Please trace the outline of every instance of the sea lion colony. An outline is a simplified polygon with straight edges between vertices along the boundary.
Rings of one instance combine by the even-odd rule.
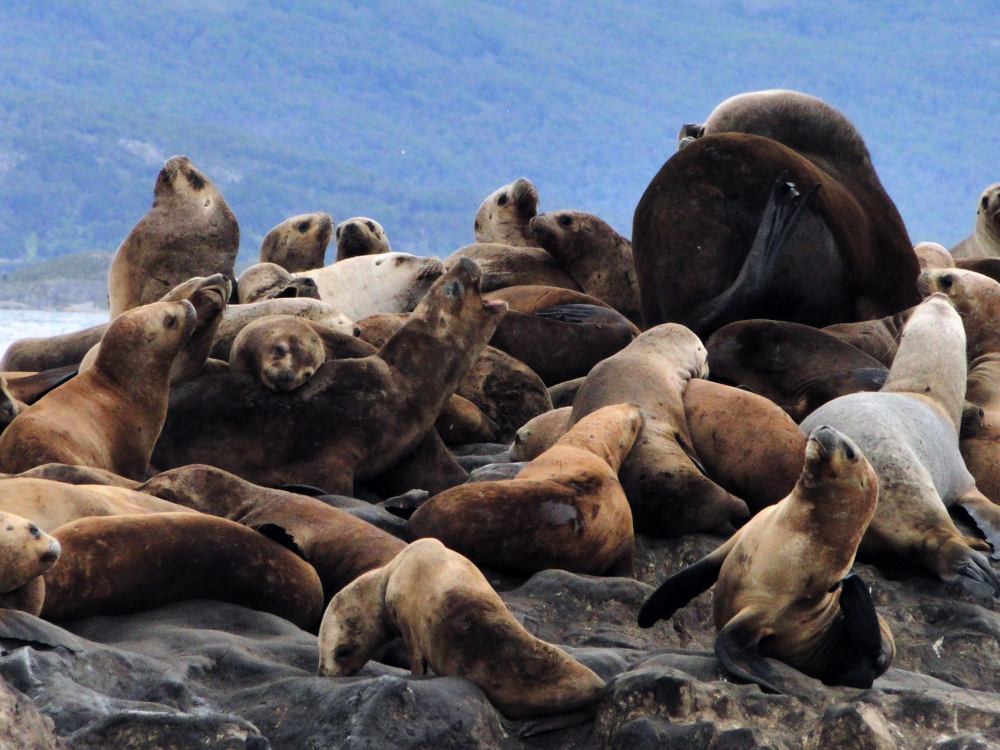
[[[715,653],[728,676],[778,694],[797,690],[773,658],[827,684],[867,688],[891,666],[897,645],[853,563],[912,563],[983,598],[1000,596],[990,556],[1000,557],[1000,440],[995,433],[1000,284],[930,242],[914,247],[855,127],[825,102],[794,92],[757,92],[723,102],[703,125],[684,125],[679,144],[637,204],[631,243],[594,215],[564,210],[537,214],[538,191],[524,178],[492,192],[474,217],[475,242],[439,260],[392,252],[381,224],[362,216],[337,225],[323,212],[289,218],[265,236],[258,265],[234,276],[239,227],[216,186],[183,156],[170,158],[156,180],[153,206],[119,247],[109,278],[112,322],[67,336],[17,341],[0,362],[0,606],[55,621],[135,613],[187,599],[215,599],[274,614],[318,635],[320,675],[353,675],[372,659],[474,682],[508,720],[539,719],[532,732],[589,721],[605,692],[605,680],[571,656],[529,633],[494,591],[496,576],[528,576],[551,568],[598,576],[633,576],[637,534],[663,539],[708,532],[725,542],[704,559],[668,578],[633,615],[647,629],[714,585]],[[974,231],[955,256],[993,256],[996,185],[981,197]],[[327,244],[336,236],[337,262],[323,266]],[[949,510],[968,512],[959,529]]]

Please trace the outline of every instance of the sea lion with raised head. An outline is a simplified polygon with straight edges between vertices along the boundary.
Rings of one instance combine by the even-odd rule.
[[[355,675],[383,646],[399,634],[405,641],[413,674],[425,674],[429,668],[436,676],[462,676],[479,686],[493,705],[508,719],[525,719],[539,716],[570,713],[590,708],[600,697],[605,684],[601,678],[561,650],[531,635],[513,616],[479,570],[470,561],[431,538],[413,542],[385,567],[365,574],[333,598],[324,615],[319,635],[319,675],[335,677]]]
[[[321,298],[315,282],[310,278],[293,277],[289,271],[274,263],[258,263],[246,269],[237,280],[238,304],[249,304],[270,299],[303,297],[317,299]]]
[[[239,228],[235,217],[216,186],[184,156],[174,156],[166,161],[157,178],[152,206],[132,230],[116,251],[109,273],[109,293],[110,313],[112,320],[123,311],[159,300],[179,284],[194,277],[209,277],[219,272],[234,284],[234,266],[239,247]]]
[[[333,232],[333,218],[325,211],[295,216],[287,219],[270,230],[262,241],[259,254],[259,262],[275,264],[289,272],[299,272],[323,267],[325,260],[325,254]]]
[[[45,590],[43,575],[58,561],[61,551],[59,542],[41,530],[31,521],[8,512],[0,512],[0,609],[17,609],[38,617],[42,609]]]
[[[538,194],[534,185],[527,178],[520,178],[514,182],[504,186],[495,191],[484,200],[477,212],[474,223],[475,242],[480,243],[495,243],[519,247],[535,247],[529,227],[529,221],[537,214]]]
[[[1000,258],[1000,181],[987,187],[982,193],[977,204],[977,215],[976,224],[972,234],[953,246],[950,251],[952,256],[956,259],[987,258]]]
[[[876,509],[878,481],[875,472],[858,447],[847,436],[823,425],[811,433],[806,448],[804,469],[792,492],[776,505],[763,510],[713,553],[668,579],[651,595],[639,613],[639,626],[648,628],[660,619],[666,619],[714,583],[713,608],[717,635],[714,651],[726,672],[736,678],[757,684],[768,692],[783,693],[780,679],[763,657],[776,658],[825,683],[866,689],[889,668],[896,653],[891,631],[876,611],[866,584],[856,575],[849,575],[858,547]]]
[[[337,250],[336,262],[363,255],[374,255],[392,252],[391,247],[382,225],[372,219],[365,217],[354,217],[340,223],[336,228]]]

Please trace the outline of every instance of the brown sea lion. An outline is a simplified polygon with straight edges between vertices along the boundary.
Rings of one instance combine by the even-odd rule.
[[[189,301],[155,302],[121,314],[109,326],[93,367],[52,391],[15,419],[0,437],[0,472],[18,473],[46,463],[76,464],[104,469],[131,479],[144,480],[152,451],[166,416],[170,373],[174,360],[186,342],[196,322],[195,309]]]
[[[982,193],[977,204],[977,218],[975,227],[971,235],[967,237],[952,247],[950,252],[955,259],[986,258],[1000,258],[1000,181],[987,187]]]
[[[31,521],[7,512],[0,512],[0,609],[18,609],[37,617],[41,611],[45,592],[43,575],[57,562],[62,550],[58,541],[42,531]]]
[[[4,378],[7,397],[25,406],[33,404],[47,393],[76,375],[79,369],[75,364],[70,366],[34,373],[0,372],[0,378]]]
[[[539,248],[487,243],[478,243],[460,248],[444,259],[445,268],[451,268],[459,258],[466,257],[477,261],[483,268],[484,279],[483,286],[484,292],[490,292],[508,287],[534,285],[562,288],[578,292],[583,291],[577,281],[547,252]]]
[[[516,433],[511,448],[511,461],[516,462],[524,462],[533,460],[551,448],[571,428],[572,405],[546,411],[526,422]]]
[[[937,268],[944,268],[955,267],[955,261],[949,251],[941,245],[936,242],[918,242],[914,247],[914,251],[917,256],[921,270]]]
[[[471,562],[431,538],[413,542],[384,568],[363,575],[334,598],[325,612],[319,635],[319,675],[337,677],[355,675],[376,653],[378,649],[398,635],[403,637],[409,654],[412,673],[423,674],[430,668],[436,676],[462,676],[479,686],[493,705],[509,720],[579,711],[596,704],[604,687],[603,679],[562,651],[529,634],[513,616],[479,570]]]
[[[633,250],[646,327],[675,320],[705,337],[727,323],[750,318],[785,320],[816,326],[882,317],[896,313],[917,303],[915,284],[920,265],[892,202],[867,204],[864,198],[877,190],[856,193],[812,161],[773,139],[739,133],[705,135],[670,158],[656,175],[637,206],[633,224]]]
[[[528,222],[537,213],[538,194],[534,185],[527,178],[520,178],[514,182],[499,188],[484,200],[477,212],[474,224],[475,242],[480,243],[495,243],[519,247],[534,247]]]
[[[776,658],[827,684],[868,689],[890,666],[896,653],[892,633],[876,611],[871,595],[860,577],[849,574],[863,536],[875,512],[878,482],[875,471],[852,440],[826,425],[811,433],[805,452],[805,467],[792,492],[775,506],[764,509],[716,551],[667,580],[644,604],[639,615],[639,625],[646,628],[667,617],[714,584],[713,607],[716,630],[715,652],[724,669],[733,677],[757,684],[769,692],[782,693],[781,680],[763,657]]]
[[[902,329],[915,308],[909,308],[899,313],[875,320],[832,325],[821,329],[825,332],[858,349],[879,362],[885,367],[890,367],[898,349]]]
[[[334,494],[351,495],[355,481],[363,482],[378,475],[414,450],[434,423],[446,401],[478,356],[507,308],[504,303],[484,303],[479,287],[481,273],[474,262],[465,260],[438,280],[398,333],[373,356],[325,362],[305,385],[287,394],[270,391],[256,381],[230,373],[200,378],[171,391],[169,414],[154,453],[154,463],[161,471],[192,463],[208,463],[261,485],[303,484],[320,487]]]
[[[271,229],[263,239],[259,254],[260,263],[274,263],[289,272],[300,272],[322,267],[325,262],[325,254],[333,232],[333,218],[325,211],[291,217]]]
[[[988,543],[960,534],[946,508],[963,505],[987,536],[1000,542],[1000,509],[978,492],[974,478],[967,470],[959,450],[959,433],[966,387],[966,337],[960,316],[944,294],[932,294],[915,309],[903,329],[900,345],[885,385],[876,393],[855,393],[832,400],[815,411],[800,425],[805,432],[826,424],[848,435],[859,446],[879,475],[879,495],[875,515],[861,544],[860,554],[868,559],[899,555],[929,569],[948,582],[959,582],[978,595],[1000,595],[1000,582],[981,551],[989,551]]]
[[[242,524],[280,542],[299,554],[317,570],[327,600],[360,575],[388,563],[405,545],[402,541],[349,514],[312,497],[254,485],[224,471],[203,465],[191,465],[158,474],[137,490],[165,501]]]
[[[166,161],[157,178],[152,206],[132,230],[116,251],[109,273],[109,301],[112,320],[124,311],[159,300],[179,284],[194,277],[208,277],[220,273],[235,284],[234,265],[239,246],[239,228],[235,217],[215,185],[184,156],[174,156]]]
[[[1000,282],[1000,258],[992,257],[975,257],[973,258],[959,258],[955,259],[955,266],[960,269],[973,271],[989,277]]]
[[[138,486],[140,482],[123,477],[106,470],[83,466],[50,463],[41,465],[19,474],[11,475],[0,475],[0,478],[25,478],[44,479],[74,485],[99,485],[132,489]]]
[[[327,358],[323,341],[308,321],[293,316],[279,315],[259,319],[246,326],[235,339],[230,355],[230,372],[236,375],[257,379],[266,387],[274,391],[288,392],[300,387],[311,378]]]
[[[691,331],[677,324],[664,324],[645,332],[622,351],[595,366],[578,392],[572,408],[571,425],[603,406],[620,403],[638,403],[645,411],[645,423],[635,445],[618,473],[631,507],[636,532],[654,536],[672,537],[699,531],[727,535],[734,531],[734,522],[749,515],[747,504],[707,478],[699,466],[693,449],[684,411],[683,397],[688,380],[708,375],[706,348]]]
[[[828,333],[804,325],[782,321],[760,320],[746,320],[727,325],[715,332],[706,343],[709,370],[713,380],[735,386],[744,386],[778,404],[798,423],[819,406],[839,396],[862,391],[877,391],[884,383],[889,372],[880,362]]]
[[[51,621],[73,620],[88,617],[132,614],[189,599],[214,599],[274,614],[290,621],[304,629],[315,625],[323,611],[323,589],[315,570],[300,557],[260,533],[232,521],[198,512],[84,518],[59,527],[53,534],[63,548],[60,563],[45,574],[45,602],[40,616]]]
[[[99,342],[107,329],[108,323],[65,334],[49,337],[33,337],[20,339],[11,343],[0,360],[0,371],[42,372],[79,364],[90,349]]]
[[[14,397],[10,391],[6,380],[2,373],[0,373],[0,434],[12,422],[19,412],[26,408],[26,404]]]
[[[535,245],[546,250],[569,272],[586,293],[607,303],[637,325],[641,324],[640,301],[631,244],[608,224],[596,216],[579,211],[561,210],[542,214],[530,219],[529,229]]]
[[[299,297],[320,299],[318,287],[313,279],[304,277],[293,277],[289,271],[274,263],[258,263],[246,269],[237,280],[238,304],[249,304],[270,299]]]
[[[446,403],[435,423],[436,430],[446,445],[463,445],[475,443],[490,443],[496,440],[499,430],[497,425],[469,400],[455,394]]]
[[[336,228],[337,250],[336,262],[363,255],[374,255],[392,252],[391,247],[382,225],[372,219],[364,217],[354,217],[340,223]]]
[[[533,460],[511,480],[465,484],[439,494],[420,506],[407,522],[407,537],[411,540],[432,536],[479,565],[525,577],[552,567],[590,575],[634,575],[634,540],[630,507],[616,475],[643,425],[640,407],[631,404],[620,404],[601,408],[582,419],[560,438],[554,446]]]
[[[571,406],[580,387],[585,380],[585,377],[580,377],[551,386],[548,390],[555,410],[567,406]]]

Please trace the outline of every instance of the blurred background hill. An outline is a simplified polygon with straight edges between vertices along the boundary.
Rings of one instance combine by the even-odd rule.
[[[217,183],[240,220],[243,258],[254,255],[266,230],[293,214],[326,209],[338,221],[361,213],[382,222],[395,250],[443,255],[472,240],[472,217],[481,200],[496,187],[524,175],[537,183],[543,210],[568,207],[597,213],[630,237],[632,212],[650,178],[674,151],[680,125],[704,120],[715,104],[735,93],[764,88],[792,88],[821,96],[851,117],[865,137],[883,181],[900,208],[914,240],[931,239],[949,245],[970,233],[979,191],[1000,177],[997,137],[1000,116],[1000,2],[856,2],[852,0],[657,2],[438,1],[335,3],[304,0],[10,0],[0,8],[0,271],[68,253],[113,250],[151,204],[153,181],[165,157],[184,152]]]

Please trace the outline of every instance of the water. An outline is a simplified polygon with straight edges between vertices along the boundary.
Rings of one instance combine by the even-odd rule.
[[[109,315],[108,311],[80,312],[67,312],[36,310],[16,310],[0,309],[0,358],[11,343],[17,339],[29,337],[45,337],[68,333],[108,322]]]

